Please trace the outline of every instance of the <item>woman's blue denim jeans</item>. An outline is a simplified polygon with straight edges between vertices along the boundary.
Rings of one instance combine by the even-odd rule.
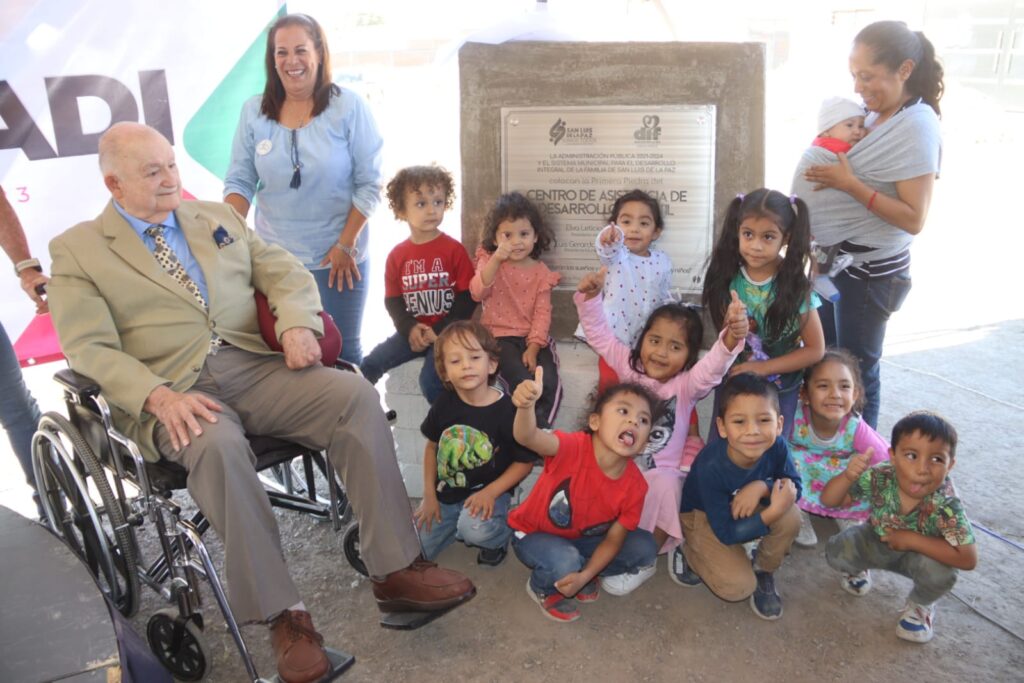
[[[10,340],[2,325],[0,325],[0,421],[10,440],[13,451],[23,470],[27,483],[34,488],[34,477],[31,456],[31,440],[40,419],[40,412],[37,404],[24,382],[20,366]]]
[[[370,260],[366,259],[358,265],[362,279],[353,281],[354,288],[349,289],[347,283],[343,292],[337,291],[337,280],[333,288],[328,287],[329,267],[312,270],[320,295],[323,308],[334,320],[342,336],[342,346],[341,359],[358,366],[362,361],[361,330],[363,316],[369,288],[370,276]]]
[[[839,300],[834,304],[826,302],[819,310],[827,345],[845,348],[858,358],[864,385],[865,406],[862,418],[873,427],[877,427],[880,404],[880,363],[888,318],[902,306],[912,286],[911,278],[907,272],[890,277],[873,280],[858,280],[850,276],[844,271],[833,279],[840,294]]]

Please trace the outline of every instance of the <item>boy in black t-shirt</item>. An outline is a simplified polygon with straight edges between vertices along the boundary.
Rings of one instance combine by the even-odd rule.
[[[437,371],[446,389],[435,401],[420,428],[427,441],[424,456],[424,498],[415,512],[424,558],[432,560],[455,539],[480,549],[477,560],[481,564],[495,566],[504,560],[512,532],[506,521],[513,488],[530,473],[537,456],[514,440],[512,432],[516,410],[509,397],[493,384],[496,376],[500,348],[491,333],[477,321],[457,321],[446,327],[434,345],[434,357]]]

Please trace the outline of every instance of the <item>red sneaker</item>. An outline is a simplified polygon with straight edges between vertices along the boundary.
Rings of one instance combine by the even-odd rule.
[[[581,616],[579,611],[571,600],[566,598],[561,594],[557,592],[550,595],[544,596],[537,594],[531,587],[528,579],[526,586],[527,592],[530,596],[541,608],[545,615],[552,620],[564,623],[575,621]]]
[[[579,602],[584,603],[594,602],[599,598],[600,592],[598,579],[596,578],[587,584],[575,595],[575,599]]]

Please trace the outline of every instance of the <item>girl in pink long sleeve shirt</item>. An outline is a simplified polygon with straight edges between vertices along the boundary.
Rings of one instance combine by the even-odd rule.
[[[723,330],[707,355],[697,361],[703,331],[700,319],[696,312],[680,304],[667,304],[655,309],[644,326],[635,348],[631,349],[614,336],[605,318],[600,293],[603,283],[603,272],[584,277],[574,299],[589,344],[623,381],[641,383],[662,400],[661,414],[654,424],[648,446],[639,460],[649,487],[639,527],[651,531],[664,553],[679,545],[682,538],[679,514],[682,483],[703,443],[698,437],[688,437],[689,418],[695,404],[719,384],[744,345],[747,323],[745,308],[737,299],[730,307]],[[653,566],[645,574],[605,578],[609,592],[623,594],[633,589],[654,573]]]
[[[476,256],[476,272],[470,284],[471,297],[483,304],[481,322],[496,338],[500,346],[499,373],[511,392],[524,380],[531,379],[538,364],[544,368],[544,385],[542,397],[535,404],[538,426],[547,429],[554,421],[561,398],[561,386],[558,374],[557,356],[549,332],[551,320],[551,289],[560,279],[559,274],[551,271],[538,257],[553,244],[553,236],[536,207],[522,194],[513,192],[501,196],[489,214]]]

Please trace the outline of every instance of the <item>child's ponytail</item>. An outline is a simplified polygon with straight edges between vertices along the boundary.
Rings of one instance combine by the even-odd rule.
[[[764,207],[776,214],[779,225],[786,239],[786,254],[776,274],[774,282],[774,299],[765,315],[765,329],[762,336],[767,339],[775,339],[785,336],[789,330],[801,307],[809,300],[811,288],[808,272],[811,248],[810,223],[809,209],[804,201],[795,195],[787,197],[776,191],[769,191],[764,201]]]
[[[742,265],[742,258],[739,251],[739,243],[738,230],[742,215],[741,208],[744,202],[744,194],[736,196],[729,204],[719,236],[712,253],[706,273],[702,295],[702,304],[710,315],[716,330],[720,329],[724,323],[725,313],[731,299],[729,290],[732,280]]]

